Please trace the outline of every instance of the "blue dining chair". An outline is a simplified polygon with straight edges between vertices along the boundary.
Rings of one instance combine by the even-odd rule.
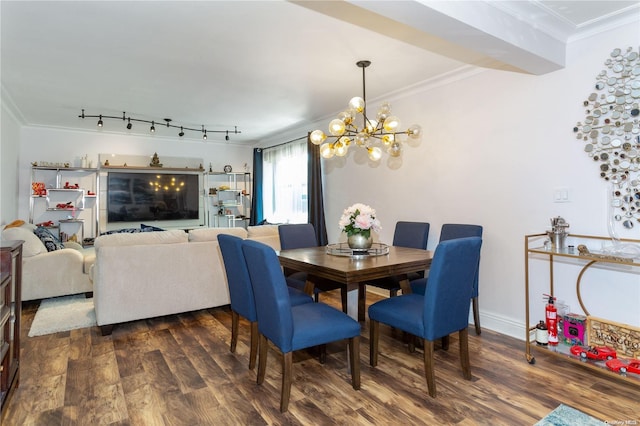
[[[368,310],[370,321],[370,365],[376,368],[378,361],[378,347],[380,322],[423,339],[424,351],[424,366],[429,395],[436,398],[436,386],[433,366],[434,358],[434,341],[457,331],[459,335],[460,357],[463,376],[466,380],[471,380],[471,375],[468,346],[468,318],[470,307],[469,299],[472,293],[482,240],[478,237],[442,241],[436,248],[429,273],[429,284],[424,295],[412,293],[382,300],[371,305]]]
[[[294,306],[290,304],[286,281],[277,256],[272,248],[260,242],[244,239],[242,247],[248,268],[255,297],[258,302],[256,308],[260,338],[257,383],[262,384],[264,380],[267,361],[268,341],[272,342],[282,353],[282,381],[280,411],[287,412],[292,382],[293,351],[304,349],[348,338],[349,360],[351,370],[352,386],[357,391],[360,387],[360,358],[359,349],[360,327],[359,323],[337,309],[322,303],[308,303]]]
[[[318,243],[314,225],[307,223],[305,224],[285,224],[278,226],[281,250],[285,250],[312,247],[317,247]],[[341,290],[341,299],[343,312],[347,313],[347,294],[346,287],[340,283],[318,277],[311,277],[311,281],[314,285],[313,295],[317,303],[319,299],[319,293],[339,289]],[[285,270],[287,284],[292,287],[303,290],[309,277],[306,272]]]
[[[219,234],[217,238],[222,255],[226,273],[230,297],[232,316],[232,330],[230,350],[233,354],[236,349],[238,337],[239,317],[241,316],[250,322],[251,326],[250,354],[249,369],[255,368],[258,344],[258,334],[257,317],[254,296],[249,274],[242,249],[242,239],[233,235]],[[313,302],[312,298],[300,290],[289,288],[289,295],[290,303],[295,305]]]
[[[430,224],[425,222],[398,221],[395,226],[393,242],[393,246],[421,249],[426,250],[427,246]],[[359,284],[359,298],[366,300],[366,286],[373,286],[389,290],[391,298],[396,296],[400,287],[401,276],[390,276]],[[408,281],[419,279],[424,276],[424,271],[407,274]]]
[[[482,237],[483,233],[483,227],[479,225],[467,224],[442,224],[439,240],[440,242],[458,238],[477,237]],[[477,335],[481,334],[478,299],[479,291],[479,265],[476,274],[471,301],[472,303],[475,331]],[[412,292],[420,294],[424,294],[428,279],[424,278],[411,281]]]

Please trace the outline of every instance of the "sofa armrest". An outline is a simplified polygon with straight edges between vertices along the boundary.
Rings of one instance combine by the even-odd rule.
[[[92,291],[92,287],[87,274],[84,273],[84,257],[82,252],[74,249],[66,248],[23,259],[23,300],[31,300]]]

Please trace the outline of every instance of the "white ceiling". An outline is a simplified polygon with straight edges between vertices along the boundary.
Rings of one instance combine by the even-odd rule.
[[[492,67],[539,75],[559,69],[564,65],[565,44],[573,38],[596,32],[640,15],[640,1],[186,1],[0,1],[1,28],[1,76],[3,100],[25,125],[96,130],[96,119],[78,119],[79,113],[122,116],[123,111],[135,118],[152,120],[173,119],[172,124],[209,129],[209,140],[222,140],[225,135],[213,135],[211,131],[237,128],[242,134],[232,135],[230,143],[250,143],[273,138],[281,129],[303,126],[341,111],[352,96],[362,95],[362,73],[355,63],[364,58],[373,62],[366,72],[367,98],[371,100],[472,66]],[[120,120],[106,120],[102,132],[128,132]],[[157,128],[157,134],[178,138],[176,129]],[[136,124],[130,132],[148,132],[148,125]],[[199,132],[186,132],[185,137],[201,139]]]

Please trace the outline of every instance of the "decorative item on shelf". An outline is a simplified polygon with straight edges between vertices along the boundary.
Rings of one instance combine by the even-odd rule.
[[[205,141],[207,138],[207,133],[224,133],[226,142],[230,140],[229,133],[240,134],[240,132],[235,125],[233,130],[207,130],[203,124],[201,129],[189,127],[182,125],[175,125],[170,123],[174,120],[170,118],[165,118],[161,120],[149,120],[133,118],[125,113],[124,111],[121,117],[117,116],[101,115],[86,115],[84,109],[82,109],[82,113],[78,117],[83,119],[88,118],[98,118],[97,126],[101,129],[104,125],[104,119],[113,119],[125,121],[127,122],[126,127],[127,130],[131,130],[133,126],[132,122],[146,123],[151,125],[149,129],[150,133],[155,133],[156,129],[155,124],[164,121],[165,125],[158,127],[163,127],[180,129],[178,136],[182,138],[185,134],[184,131],[187,130],[202,133],[202,137]]]
[[[160,161],[157,153],[154,153],[152,159],[150,164],[149,162],[149,166],[154,167],[162,167],[163,165]]]
[[[347,234],[347,243],[351,249],[367,251],[372,245],[373,240],[371,235],[371,231],[379,232],[381,229],[380,221],[376,218],[376,211],[369,206],[361,203],[357,203],[344,210],[339,222],[340,229]]]
[[[43,182],[32,182],[32,187],[33,195],[40,196],[46,196],[46,190],[45,183]]]
[[[107,159],[106,161],[105,159],[104,166],[109,166],[110,164],[109,165],[109,160]]]
[[[64,164],[64,168],[70,168],[70,163],[66,162]]]
[[[209,173],[213,173],[212,164],[211,162],[209,165]]]
[[[80,184],[76,183],[72,185],[68,183],[70,182],[65,182],[64,189],[79,189],[79,185]]]
[[[334,156],[346,156],[349,146],[353,143],[367,151],[369,158],[373,161],[379,161],[382,156],[382,149],[378,145],[382,145],[392,157],[400,157],[402,150],[400,135],[407,135],[414,140],[420,138],[422,132],[420,126],[412,125],[406,130],[400,130],[400,122],[398,117],[391,114],[391,107],[389,103],[383,103],[379,110],[375,119],[368,118],[366,112],[366,102],[365,69],[372,63],[367,60],[361,60],[355,64],[362,69],[363,97],[355,97],[350,100],[348,109],[340,113],[337,118],[329,122],[329,131],[335,139],[330,142],[325,142],[327,136],[322,130],[315,130],[309,134],[309,138],[312,143],[320,146],[320,152],[323,158],[330,158]],[[362,122],[360,128],[356,122],[357,114],[362,114]]]
[[[551,218],[551,222],[552,230],[547,232],[552,244],[552,249],[557,250],[561,250],[565,248],[566,238],[568,234],[567,229],[570,225],[562,217],[558,216],[559,217]]]
[[[612,255],[608,254],[594,253],[589,250],[586,245],[580,244],[578,247],[578,251],[580,256],[584,256],[599,259],[609,260],[624,263],[632,263],[634,258]]]
[[[224,170],[225,173],[231,173],[232,171],[232,166],[230,165],[225,165],[223,170]]]

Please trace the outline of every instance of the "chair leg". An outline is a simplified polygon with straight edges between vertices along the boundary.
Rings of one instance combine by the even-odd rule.
[[[446,351],[449,349],[449,345],[450,341],[449,335],[448,335],[441,337],[441,341],[442,349]]]
[[[351,368],[352,384],[353,389],[358,390],[360,389],[360,368],[359,335],[349,339],[350,363]]]
[[[251,328],[250,333],[251,331],[250,342],[250,354],[249,369],[252,370],[255,368],[259,339],[258,334],[259,334],[257,321],[253,321],[255,322],[251,322]]]
[[[480,320],[479,314],[478,297],[473,297],[472,300],[472,304],[474,320],[475,329],[476,335],[480,335],[481,333]]]
[[[258,369],[257,380],[257,384],[260,385],[264,382],[266,366],[267,359],[267,355],[268,343],[267,339],[264,335],[260,334],[259,352]]]
[[[239,318],[239,314],[236,312],[232,310],[232,324],[231,333],[230,352],[235,353],[237,344],[238,336]]]
[[[342,287],[341,289],[341,293],[342,311],[346,314],[347,312],[347,291],[346,287]]]
[[[471,373],[469,353],[468,342],[468,329],[466,328],[459,331],[459,337],[460,357],[462,370],[464,379],[471,380],[472,376]]]
[[[283,361],[282,384],[281,397],[280,412],[285,413],[288,409],[288,405],[290,397],[291,386],[292,378],[292,352],[288,352],[283,354]]]
[[[372,367],[376,367],[378,362],[378,351],[379,329],[379,321],[370,320],[370,364]]]
[[[424,361],[425,375],[427,383],[429,395],[435,398],[436,396],[436,389],[435,376],[433,367],[434,345],[434,341],[430,341],[426,339],[423,339],[424,347]]]
[[[322,344],[317,347],[318,349],[319,355],[318,353],[320,365],[321,364],[325,364],[326,362],[326,344]]]

